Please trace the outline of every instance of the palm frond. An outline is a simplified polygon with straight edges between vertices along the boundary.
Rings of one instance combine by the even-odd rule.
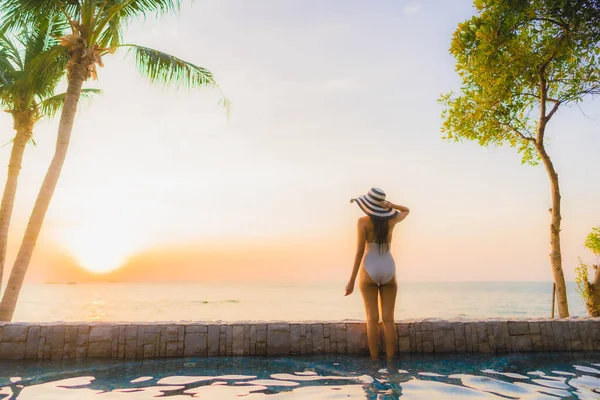
[[[66,93],[62,93],[48,98],[39,103],[38,108],[41,115],[52,118],[61,110],[64,104]],[[94,95],[102,94],[102,90],[98,89],[82,89],[81,93],[80,98],[88,100]]]
[[[20,51],[5,33],[0,32],[0,50],[2,50],[5,55],[6,59],[19,69],[23,69],[23,60]]]
[[[125,25],[121,17],[117,15],[108,20],[102,31],[100,33],[98,37],[97,42],[98,46],[102,48],[114,48],[118,46],[122,43],[123,33],[123,29]]]
[[[66,49],[57,45],[58,41],[52,36],[62,36],[66,30],[67,24],[57,15],[39,16],[33,25],[24,27],[17,31],[10,31],[0,32],[0,96],[4,105],[8,105],[15,110],[22,110],[31,109],[39,100],[53,95],[56,86],[65,73],[65,69],[69,59]],[[0,4],[11,1],[13,0],[0,0]],[[29,0],[23,0],[24,4]]]
[[[12,64],[8,60],[1,48],[0,50],[0,92],[5,88],[12,82],[11,75],[13,75],[14,70]]]
[[[26,65],[21,78],[15,85],[23,91],[27,91],[31,93],[31,97],[45,98],[52,95],[58,82],[63,78],[66,72],[66,67],[69,61],[69,56],[66,48],[57,45],[42,52],[31,59]]]
[[[209,70],[195,65],[163,52],[145,47],[129,44],[120,46],[128,48],[128,56],[135,56],[136,65],[140,74],[153,84],[168,85],[173,85],[180,88],[215,87],[216,83],[213,75]]]
[[[227,120],[229,121],[231,113],[232,104],[230,100],[224,95],[223,96],[219,102],[218,104],[223,107],[225,108],[226,112]]]
[[[25,55],[24,60],[26,64],[43,52],[58,44],[57,38],[67,34],[68,24],[60,15],[51,15],[46,18],[41,18],[37,21],[35,26],[25,29],[32,32],[26,36],[27,40],[22,43],[25,49]]]
[[[20,31],[24,28],[34,26],[38,23],[40,18],[45,18],[50,15],[54,15],[61,13],[61,7],[68,9],[69,13],[73,13],[77,7],[77,2],[73,2],[68,0],[55,0],[51,1],[45,0],[1,0],[0,4],[2,12],[2,17],[0,20],[0,32],[16,32]]]
[[[18,80],[22,74],[22,66],[21,53],[16,47],[5,33],[0,33],[0,104],[6,109],[14,110],[16,103],[13,92],[14,85]]]
[[[81,20],[80,22],[82,26],[92,27],[96,24],[94,22],[98,5],[98,1],[94,0],[85,0],[80,3],[81,7]]]
[[[12,56],[8,50],[2,45],[2,40],[0,37],[0,92],[4,91],[14,81],[17,70],[15,65],[12,60]]]
[[[106,0],[107,5],[106,9],[108,14],[114,13],[119,15],[122,18],[144,18],[150,14],[157,15],[164,15],[168,13],[176,13],[180,10],[181,0]]]
[[[180,7],[181,0],[104,0],[101,7],[96,8],[97,15],[96,16],[97,21],[94,27],[94,31],[88,39],[90,43],[96,43],[101,47],[115,47],[121,43],[121,33],[128,21],[134,18],[145,18],[148,14],[163,15],[169,12],[177,12]],[[84,0],[84,5],[86,5],[93,0]]]

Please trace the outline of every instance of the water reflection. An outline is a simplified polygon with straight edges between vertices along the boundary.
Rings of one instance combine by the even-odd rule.
[[[403,357],[389,363],[357,357],[250,358],[175,359],[138,362],[83,361],[47,362],[0,362],[0,399],[118,399],[129,400],[159,397],[215,399],[259,398],[288,399],[440,399],[552,399],[563,398],[600,399],[600,355],[572,354],[539,355],[532,354],[497,357],[474,355]]]

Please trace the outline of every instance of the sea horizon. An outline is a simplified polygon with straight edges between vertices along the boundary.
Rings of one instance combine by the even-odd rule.
[[[304,284],[309,284],[313,283],[320,284],[347,282],[343,279],[319,280],[320,281],[301,280],[247,280],[243,280],[208,280],[204,281],[198,280],[180,280],[132,281],[103,280],[93,281],[37,281],[24,283],[27,285],[50,284],[156,284],[161,284],[165,283],[172,284],[248,284],[254,283],[269,284],[289,284],[293,283]],[[552,284],[554,280],[531,280],[523,279],[521,280],[398,280],[399,285],[401,282],[410,283],[548,283]],[[575,280],[565,280],[565,282],[574,284]]]
[[[13,322],[143,321],[222,321],[233,322],[245,320],[278,321],[347,320],[365,320],[364,308],[358,287],[351,296],[344,297],[345,281],[334,282],[229,282],[225,283],[171,282],[128,282],[67,284],[27,283],[23,288]],[[419,318],[514,318],[551,317],[552,281],[485,281],[417,282],[399,281],[395,315],[396,320]],[[587,312],[573,282],[567,282],[569,305],[572,316],[585,317]]]

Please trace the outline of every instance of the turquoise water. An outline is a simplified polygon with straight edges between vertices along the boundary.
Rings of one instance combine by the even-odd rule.
[[[56,321],[169,321],[192,320],[216,321],[265,320],[364,320],[364,307],[358,290],[352,296],[344,297],[345,282],[310,283],[289,282],[279,283],[150,283],[38,284],[26,284],[20,297],[14,320],[35,322]],[[549,317],[551,312],[552,282],[404,282],[400,281],[396,311],[396,319],[415,318],[446,318],[461,317],[476,318],[499,317]],[[571,281],[568,285],[568,295],[571,316],[585,316],[586,310]]]
[[[215,399],[380,399],[503,399],[600,399],[600,354],[548,354],[508,355],[500,357],[478,355],[418,356],[402,356],[395,362],[374,361],[367,358],[343,356],[282,358],[218,358],[163,360],[136,362],[93,361],[72,362],[0,362],[0,399],[146,399],[156,397]]]

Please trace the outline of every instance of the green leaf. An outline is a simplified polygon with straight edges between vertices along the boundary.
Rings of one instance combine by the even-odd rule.
[[[63,34],[66,24],[61,24],[58,18],[51,16],[46,18],[40,17],[34,27],[26,27],[21,31],[0,33],[0,102],[5,109],[16,111],[37,113],[36,104],[48,97],[53,95],[57,84],[64,77],[69,57],[65,48],[59,46],[53,36]]]
[[[193,88],[210,86],[215,87],[216,83],[211,72],[204,68],[195,65],[168,54],[150,48],[129,44],[121,46],[129,48],[127,55],[135,58],[136,65],[139,73],[152,83],[163,85],[172,85],[183,88]]]
[[[64,104],[66,93],[55,95],[46,99],[39,104],[39,109],[42,114],[51,118],[55,116],[62,108]],[[82,89],[80,97],[83,99],[89,100],[94,95],[98,95],[103,93],[100,89]]]
[[[600,256],[600,226],[593,228],[591,233],[587,236],[585,241],[584,246],[591,251],[596,255]]]
[[[107,5],[106,9],[108,14],[114,12],[122,17],[129,18],[140,17],[144,17],[150,14],[159,16],[171,13],[176,13],[180,10],[181,0],[106,0]]]

